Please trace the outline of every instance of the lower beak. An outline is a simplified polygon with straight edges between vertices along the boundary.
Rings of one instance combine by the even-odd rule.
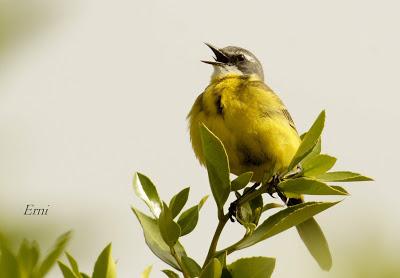
[[[211,61],[201,60],[201,62],[212,65],[219,66],[223,66],[226,64],[221,62],[215,61]]]

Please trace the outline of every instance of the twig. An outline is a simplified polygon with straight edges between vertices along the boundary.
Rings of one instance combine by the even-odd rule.
[[[213,238],[211,242],[207,256],[204,262],[203,267],[204,268],[210,260],[214,257],[216,250],[219,238],[229,218],[229,214],[224,215],[222,210],[219,213],[219,222],[214,234]]]
[[[173,257],[174,257],[177,262],[177,263],[181,269],[182,273],[184,277],[185,278],[190,278],[190,275],[186,273],[184,269],[181,261],[174,248],[175,247],[170,247],[170,251]]]

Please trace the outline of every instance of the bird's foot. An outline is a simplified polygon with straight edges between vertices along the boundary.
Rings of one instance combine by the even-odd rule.
[[[237,214],[238,204],[239,197],[238,199],[231,203],[228,209],[228,215],[231,222],[235,222],[235,218]]]
[[[275,174],[272,178],[267,189],[267,193],[273,198],[275,198],[276,197],[272,195],[277,192],[277,186],[281,181],[282,180],[280,176],[277,174]]]
[[[273,193],[277,193],[277,194],[284,203],[286,204],[287,200],[287,198],[283,192],[279,189],[278,185],[282,180],[281,176],[280,176],[277,174],[273,176],[269,186],[267,190],[267,192],[271,197],[275,198],[273,195]]]
[[[259,182],[256,182],[247,190],[242,194],[244,195],[237,195],[237,199],[233,202],[230,205],[228,209],[228,214],[231,221],[231,222],[235,222],[235,220],[239,206],[241,200],[246,196],[252,192],[254,192],[260,184]]]

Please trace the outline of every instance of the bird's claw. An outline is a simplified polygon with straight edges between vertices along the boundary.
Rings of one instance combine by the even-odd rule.
[[[273,193],[277,193],[281,200],[286,203],[287,199],[287,198],[284,194],[279,188],[278,185],[282,180],[281,176],[280,176],[277,174],[273,176],[269,188],[268,186],[267,192],[271,197],[275,198],[273,195]]]
[[[235,220],[237,213],[239,205],[239,201],[247,195],[256,190],[259,185],[260,187],[260,183],[259,182],[255,182],[249,189],[242,194],[241,196],[239,192],[235,192],[237,199],[229,205],[228,211],[229,219],[232,221],[230,222],[235,222]]]
[[[237,213],[237,203],[238,199],[236,200],[230,204],[229,209],[228,207],[228,212],[229,218],[231,222],[235,222],[235,218]]]
[[[268,194],[273,198],[275,198],[275,196],[273,196],[273,193],[275,193],[275,189],[274,186],[268,186],[267,191]]]

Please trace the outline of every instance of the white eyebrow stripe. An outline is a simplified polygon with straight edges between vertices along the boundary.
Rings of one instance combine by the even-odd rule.
[[[255,61],[255,59],[251,56],[247,54],[244,54],[242,53],[248,61]]]

